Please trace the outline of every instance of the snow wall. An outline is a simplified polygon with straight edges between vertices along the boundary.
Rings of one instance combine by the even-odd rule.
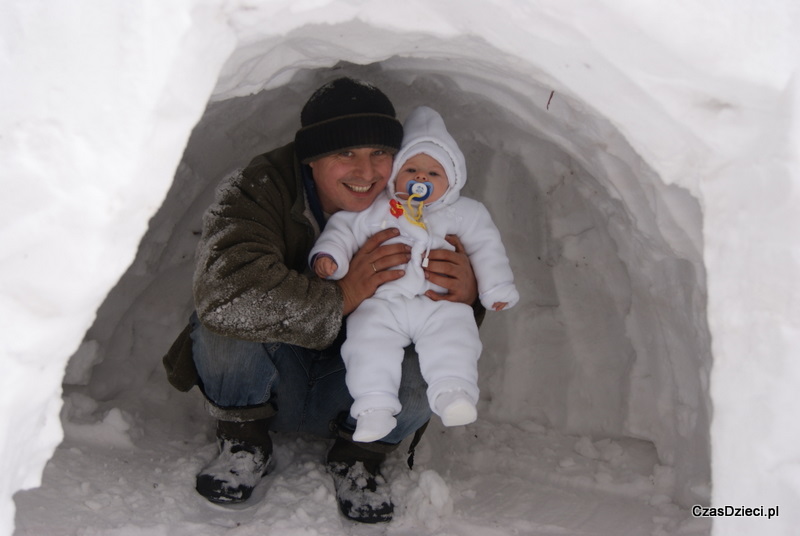
[[[75,2],[6,2],[0,9],[3,44],[0,154],[6,203],[2,216],[0,319],[8,336],[3,347],[0,533],[12,532],[14,491],[39,485],[43,466],[60,440],[61,383],[87,384],[99,400],[134,392],[160,369],[160,358],[191,310],[190,277],[199,219],[220,177],[254,155],[292,139],[303,102],[321,83],[343,73],[369,79],[388,92],[403,118],[413,106],[426,103],[441,111],[467,156],[471,177],[465,194],[485,201],[504,236],[524,300],[516,310],[487,320],[481,366],[483,396],[493,419],[530,419],[570,432],[602,437],[631,436],[653,442],[663,463],[674,467],[676,499],[684,504],[787,505],[769,532],[797,526],[800,480],[794,452],[799,436],[794,385],[800,381],[797,274],[800,269],[798,135],[798,12],[790,0],[655,4],[632,1],[421,2],[293,1],[171,1],[125,5],[96,0]],[[747,534],[759,520],[720,519],[714,534]]]

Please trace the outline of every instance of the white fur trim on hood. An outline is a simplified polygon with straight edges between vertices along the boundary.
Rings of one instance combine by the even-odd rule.
[[[466,165],[464,155],[453,138],[447,130],[443,119],[433,108],[422,106],[413,110],[404,123],[404,134],[402,146],[395,157],[391,177],[387,186],[388,194],[393,198],[395,191],[395,184],[397,175],[402,165],[410,158],[418,154],[426,154],[437,160],[444,168],[448,175],[449,187],[444,196],[425,207],[432,207],[451,204],[457,200],[467,178]],[[450,157],[450,162],[441,162],[443,152]],[[430,150],[431,144],[444,151]],[[438,154],[429,154],[433,152]]]

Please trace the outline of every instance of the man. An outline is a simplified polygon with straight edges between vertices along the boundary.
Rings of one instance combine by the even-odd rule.
[[[243,171],[223,181],[214,203],[205,214],[194,279],[195,315],[164,359],[171,383],[183,391],[198,385],[206,397],[211,415],[217,419],[218,456],[197,475],[196,490],[213,503],[245,502],[268,468],[273,449],[269,431],[295,431],[336,439],[326,458],[341,512],[350,519],[370,523],[390,521],[394,509],[379,464],[404,439],[424,427],[431,415],[414,350],[407,349],[400,395],[403,410],[397,416],[398,425],[390,435],[375,443],[352,442],[353,420],[347,413],[352,401],[344,381],[345,368],[338,350],[344,338],[343,319],[383,283],[402,277],[403,271],[388,269],[409,261],[409,248],[401,244],[383,245],[396,231],[378,231],[356,254],[346,277],[336,282],[320,280],[307,267],[308,254],[328,216],[340,210],[364,211],[388,183],[394,155],[402,142],[402,127],[388,98],[378,88],[344,77],[319,88],[303,108],[295,142],[256,157]],[[457,251],[431,251],[427,277],[449,291],[444,295],[429,293],[431,299],[476,303],[477,289],[471,267],[459,241],[451,237]]]

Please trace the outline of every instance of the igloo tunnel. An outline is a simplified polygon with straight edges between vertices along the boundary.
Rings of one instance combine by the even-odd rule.
[[[671,85],[642,70],[639,58],[621,53],[619,46],[591,42],[597,28],[615,29],[624,36],[641,28],[608,7],[598,9],[599,19],[514,4],[500,6],[508,17],[500,19],[486,4],[466,10],[475,25],[442,18],[443,8],[417,6],[430,18],[408,18],[414,31],[396,23],[404,17],[339,3],[324,4],[317,10],[241,7],[226,13],[226,28],[203,8],[192,11],[191,25],[179,17],[168,20],[185,32],[172,42],[178,74],[165,75],[167,102],[184,107],[142,106],[155,132],[169,131],[162,139],[184,139],[185,147],[160,148],[162,183],[170,188],[141,240],[134,261],[100,303],[96,318],[66,368],[64,426],[69,439],[71,425],[99,407],[125,407],[131,416],[176,399],[163,380],[160,358],[191,312],[191,276],[200,220],[220,179],[259,153],[292,140],[299,123],[299,110],[316,86],[345,74],[373,82],[389,95],[403,119],[414,106],[427,103],[442,114],[467,157],[470,179],[463,193],[485,202],[501,230],[523,298],[517,309],[488,318],[482,329],[481,387],[484,419],[498,423],[534,423],[575,437],[634,439],[652,444],[659,464],[672,469],[671,498],[682,506],[709,502],[711,477],[710,447],[712,339],[708,325],[707,250],[707,193],[701,186],[703,175],[737,162],[731,149],[722,150],[697,131],[717,119],[729,126],[748,118],[747,106],[734,121],[728,115],[749,96],[750,87],[729,89],[657,39],[640,36],[641,55],[665,62],[665,71],[686,82]],[[691,96],[694,116],[676,113]],[[169,412],[176,425],[190,429],[178,410]],[[145,151],[133,158],[143,161],[154,153]],[[199,418],[197,408],[189,409],[190,420]],[[207,53],[210,66],[197,59]],[[728,139],[739,140],[735,128]]]
[[[457,70],[448,69],[448,60],[391,58],[364,67],[349,65],[301,71],[286,84],[251,95],[213,101],[193,133],[170,191],[142,243],[135,263],[110,295],[87,335],[88,347],[100,362],[91,373],[91,395],[105,401],[127,389],[141,389],[170,341],[160,338],[166,319],[173,319],[172,334],[179,332],[191,311],[192,257],[202,215],[220,178],[274,144],[291,141],[298,126],[298,112],[308,95],[333,76],[349,75],[373,82],[389,94],[403,118],[412,107],[426,103],[440,110],[468,158],[470,176],[464,194],[485,201],[503,234],[524,301],[515,314],[491,315],[483,329],[482,386],[492,416],[501,420],[530,419],[574,433],[607,437],[634,437],[654,442],[665,464],[676,467],[683,501],[693,504],[709,477],[708,449],[710,341],[705,319],[705,276],[698,244],[702,224],[698,202],[685,190],[663,184],[608,121],[587,111],[582,103],[530,80],[516,89],[497,81],[507,78],[461,57]],[[82,351],[67,372],[87,366]],[[478,50],[483,57],[497,54]]]

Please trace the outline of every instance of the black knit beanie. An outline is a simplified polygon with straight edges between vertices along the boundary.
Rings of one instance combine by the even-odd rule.
[[[347,149],[363,147],[374,147],[388,150],[393,153],[398,151],[402,141],[403,134],[402,125],[396,118],[394,107],[384,93],[374,86],[349,78],[340,78],[323,86],[316,91],[305,105],[301,113],[301,129],[296,133],[295,148],[298,159],[304,164],[325,156]]]

